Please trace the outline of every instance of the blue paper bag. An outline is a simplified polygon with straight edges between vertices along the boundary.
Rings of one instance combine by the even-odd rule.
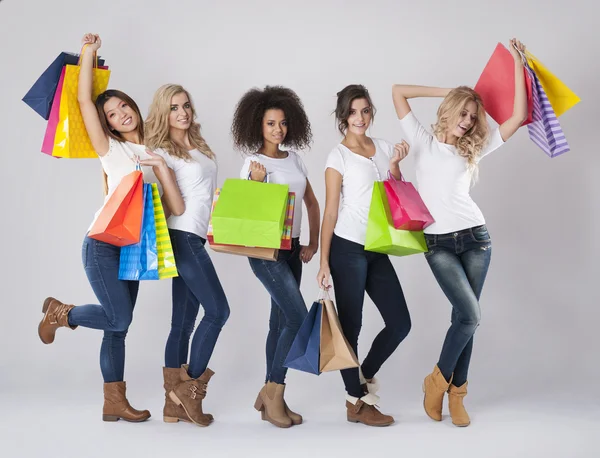
[[[152,189],[157,184],[146,184],[145,182],[143,191],[144,207],[143,211],[141,235],[139,243],[122,247],[120,254],[119,274],[118,278],[121,280],[159,280],[157,246]]]
[[[322,314],[322,303],[316,300],[313,304],[299,330],[294,340],[283,366],[290,368],[318,375],[320,374],[319,366],[320,350],[320,341]]]
[[[68,65],[78,65],[79,55],[77,54],[62,52],[50,65],[42,74],[23,98],[22,100],[47,121],[50,115],[51,107],[60,77],[63,66]],[[104,66],[104,60],[98,59],[98,66]]]

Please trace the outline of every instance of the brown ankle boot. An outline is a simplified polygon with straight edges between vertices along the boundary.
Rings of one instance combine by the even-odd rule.
[[[427,376],[424,380],[423,386],[424,398],[424,408],[428,416],[434,420],[438,421],[442,421],[442,408],[444,395],[448,389],[450,382],[447,382],[436,364],[432,373]]]
[[[104,396],[103,421],[117,421],[120,419],[131,422],[141,422],[147,420],[151,415],[148,410],[139,411],[131,407],[126,397],[126,383],[122,381],[120,382],[104,383]]]
[[[375,406],[367,404],[359,399],[354,404],[346,400],[347,416],[347,421],[355,423],[362,423],[368,426],[374,426],[379,427],[388,426],[395,422],[392,416],[382,414]]]
[[[448,390],[449,409],[453,424],[460,427],[467,427],[470,423],[470,418],[463,405],[463,399],[467,393],[467,386],[468,382],[466,382],[460,387],[456,387],[455,385],[451,384]]]
[[[180,377],[180,368],[171,368],[163,367],[163,371],[165,395],[165,404],[163,410],[163,421],[169,423],[175,423],[179,421],[184,421],[190,423],[192,423],[182,407],[175,404],[170,398],[169,394],[181,380]],[[206,414],[212,422],[213,420],[212,415]]]
[[[256,410],[261,411],[261,418],[280,428],[288,428],[293,425],[291,418],[286,414],[285,407],[284,397],[285,384],[278,384],[274,382],[267,382],[259,393],[254,406]]]
[[[292,425],[299,425],[303,423],[303,417],[299,414],[290,410],[287,404],[284,399],[284,406],[286,415],[289,417],[292,422]]]
[[[210,425],[213,419],[212,415],[203,413],[202,402],[206,395],[207,385],[214,373],[213,371],[207,368],[203,374],[196,379],[192,379],[187,372],[189,365],[183,365],[180,369],[180,378],[179,382],[169,394],[172,401],[178,406],[182,407],[190,420],[195,424],[199,426],[206,426]]]
[[[68,327],[73,330],[77,328],[77,326],[70,326],[68,323],[68,314],[70,310],[74,308],[74,305],[67,305],[51,297],[45,299],[43,304],[42,311],[44,315],[38,327],[38,333],[40,338],[44,344],[50,344],[54,341],[56,330],[60,327]]]

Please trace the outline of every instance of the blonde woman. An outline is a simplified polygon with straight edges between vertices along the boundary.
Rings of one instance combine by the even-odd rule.
[[[189,93],[180,85],[168,84],[159,88],[155,93],[146,122],[146,144],[165,160],[173,170],[185,204],[185,211],[180,215],[172,215],[167,220],[179,276],[172,280],[172,293],[173,305],[171,330],[167,340],[165,353],[164,384],[166,395],[163,417],[165,422],[190,421],[199,426],[208,426],[213,420],[212,415],[203,413],[202,402],[206,394],[207,384],[214,373],[207,367],[219,335],[230,314],[229,306],[220,282],[205,246],[212,201],[217,179],[217,166],[214,154],[200,134],[200,126],[196,121],[196,113]],[[200,305],[204,308],[204,315],[195,331],[188,361],[188,346]]]
[[[510,43],[510,51],[514,58],[515,78],[514,108],[512,116],[495,130],[490,131],[480,96],[467,86],[451,89],[403,85],[393,85],[393,99],[396,111],[416,159],[416,172],[420,194],[435,220],[434,224],[425,229],[428,252],[425,256],[438,282],[452,305],[451,325],[446,335],[439,360],[432,373],[425,378],[423,388],[425,393],[424,406],[427,416],[441,422],[443,397],[448,391],[450,415],[455,426],[469,426],[470,419],[463,405],[463,399],[467,392],[467,376],[473,345],[473,335],[480,322],[480,309],[479,300],[491,258],[491,242],[482,213],[470,196],[470,187],[476,175],[478,164],[481,159],[501,146],[519,129],[527,115],[527,103],[523,64],[520,55],[526,48],[514,38]],[[432,133],[427,132],[412,112],[408,99],[417,97],[445,97],[438,110],[436,123]]]

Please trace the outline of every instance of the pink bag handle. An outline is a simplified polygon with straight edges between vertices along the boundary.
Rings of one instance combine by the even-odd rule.
[[[388,179],[391,180],[398,182],[398,181],[403,182],[405,182],[404,176],[402,174],[400,170],[401,179],[399,180],[394,177],[388,169],[387,176],[388,174]]]

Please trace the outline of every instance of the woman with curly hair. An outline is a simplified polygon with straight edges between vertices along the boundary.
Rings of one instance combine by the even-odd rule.
[[[271,295],[271,308],[266,346],[266,373],[265,384],[259,393],[254,407],[261,412],[261,418],[276,426],[285,428],[302,423],[302,417],[289,409],[284,399],[286,369],[283,364],[295,337],[307,313],[305,302],[300,291],[302,264],[310,261],[318,248],[320,216],[319,206],[307,176],[307,170],[299,154],[291,150],[283,151],[279,146],[284,145],[289,148],[303,149],[309,146],[312,140],[311,127],[302,103],[296,93],[288,88],[267,86],[262,90],[254,88],[245,93],[237,105],[232,126],[232,136],[237,149],[248,155],[241,170],[241,178],[289,185],[290,192],[294,192],[298,203],[303,201],[307,209],[310,236],[308,246],[300,245],[300,233],[302,218],[302,206],[297,203],[293,222],[291,251],[280,250],[276,262],[249,258],[251,269]]]
[[[335,114],[339,131],[345,137],[330,153],[327,159],[325,175],[326,189],[326,203],[321,234],[321,264],[317,279],[320,288],[329,288],[330,274],[333,281],[339,317],[343,332],[354,351],[358,355],[358,340],[361,328],[365,292],[369,295],[380,313],[385,325],[373,342],[360,368],[345,369],[341,371],[346,391],[347,420],[369,426],[388,426],[394,422],[393,417],[381,413],[376,407],[378,383],[374,376],[408,334],[411,327],[411,320],[401,285],[388,255],[364,250],[369,211],[374,183],[383,179],[389,173],[397,179],[401,178],[399,163],[408,153],[408,146],[405,142],[395,145],[383,139],[371,138],[367,133],[376,111],[368,91],[363,85],[353,84],[346,87],[338,93]]]
[[[179,275],[172,280],[172,311],[171,330],[167,340],[165,352],[164,385],[166,397],[163,415],[164,422],[190,421],[199,426],[208,426],[213,420],[212,415],[203,412],[202,405],[208,383],[214,372],[207,367],[220,333],[230,314],[228,302],[214,267],[205,247],[213,195],[216,187],[217,166],[214,154],[200,133],[200,126],[196,120],[196,112],[189,93],[180,85],[168,84],[159,88],[155,93],[146,122],[146,145],[162,157],[173,171],[184,201],[185,209],[181,215],[171,215],[167,221]],[[188,362],[188,348],[200,304],[204,310],[204,314],[194,334]]]
[[[430,418],[441,422],[444,393],[449,393],[449,409],[453,424],[457,426],[469,426],[470,420],[462,401],[467,392],[467,376],[473,345],[473,337],[481,316],[479,300],[491,258],[491,242],[482,213],[470,196],[470,187],[476,175],[479,161],[485,156],[502,146],[519,128],[527,117],[527,102],[524,72],[521,56],[525,48],[518,40],[510,41],[510,51],[514,58],[515,78],[514,108],[512,116],[496,129],[490,132],[481,98],[474,90],[463,86],[453,89],[403,85],[393,85],[393,101],[403,129],[416,155],[416,172],[420,194],[436,222],[424,230],[429,251],[425,255],[436,279],[452,305],[451,324],[446,336],[438,363],[424,381],[424,408]],[[416,97],[445,97],[437,112],[437,120],[432,133],[427,132],[412,112],[407,99]]]

